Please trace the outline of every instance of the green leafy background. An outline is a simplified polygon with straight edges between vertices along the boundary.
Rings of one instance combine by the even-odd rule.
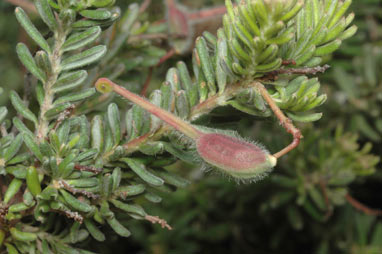
[[[185,162],[168,163],[166,169],[191,181],[187,187],[161,193],[161,204],[147,202],[142,197],[136,201],[145,211],[163,218],[174,228],[170,231],[140,220],[132,220],[126,215],[121,215],[118,220],[129,229],[132,234],[129,238],[118,238],[110,228],[104,227],[103,232],[106,236],[106,241],[100,242],[90,239],[76,244],[76,247],[102,253],[258,253],[262,254],[301,253],[327,254],[331,253],[374,254],[382,253],[382,221],[380,217],[366,215],[356,210],[346,202],[345,195],[349,193],[367,206],[382,209],[381,197],[382,171],[381,157],[382,147],[382,2],[378,0],[353,1],[351,8],[356,14],[355,23],[359,29],[355,36],[344,42],[339,50],[329,59],[323,59],[332,66],[325,74],[320,74],[321,90],[327,94],[327,101],[319,109],[324,115],[318,122],[299,124],[305,137],[297,149],[281,159],[272,174],[263,180],[252,184],[240,184],[213,172],[203,172],[198,168]],[[33,98],[30,86],[25,80],[25,70],[18,59],[15,49],[18,42],[23,41],[33,53],[37,48],[18,23],[13,13],[14,6],[5,1],[0,1],[0,62],[1,84],[0,105],[10,106],[11,90],[16,90],[22,95]],[[127,82],[130,90],[139,93],[149,71],[176,41],[165,39],[157,41],[138,40],[139,26],[123,47],[117,60],[111,61],[113,69],[98,64],[101,72]],[[236,129],[242,135],[265,144],[270,151],[277,151],[290,141],[290,137],[274,120],[257,118],[241,112],[237,105],[237,109],[225,107],[217,110],[200,121],[208,122],[210,127]],[[166,8],[162,1],[152,1],[150,7],[138,18],[141,27],[149,26],[150,31],[159,33],[166,29],[154,23],[165,17]],[[191,51],[186,51],[181,55],[177,55],[154,69],[149,91],[161,86],[168,69],[176,65],[180,59],[191,67]],[[100,112],[106,109],[111,99],[86,101],[75,110],[85,114],[92,108]],[[185,1],[181,1],[189,10],[221,5],[223,1]],[[50,33],[36,14],[30,12],[30,17],[43,35]],[[121,26],[127,23],[124,14],[132,1],[116,1],[115,5],[121,7]],[[322,179],[334,179],[325,187],[329,205],[322,194]],[[65,227],[67,220],[62,218],[55,223],[56,232]],[[31,99],[29,107],[33,112],[39,107],[36,99]],[[115,102],[121,107],[128,105],[118,97]],[[95,117],[93,121],[103,121]],[[11,111],[9,115],[17,115]],[[241,102],[248,100],[244,97]]]

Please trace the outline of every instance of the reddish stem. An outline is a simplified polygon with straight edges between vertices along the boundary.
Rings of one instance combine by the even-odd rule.
[[[355,209],[359,210],[368,215],[377,216],[382,216],[382,210],[374,209],[370,208],[363,204],[358,201],[349,194],[348,194],[345,196],[347,200]]]
[[[173,56],[174,56],[176,52],[174,48],[170,49],[163,57],[161,57],[159,61],[155,66],[156,67],[160,66],[162,64]]]
[[[153,71],[153,67],[150,67],[148,73],[147,77],[145,81],[142,89],[140,95],[145,97],[151,80]]]
[[[190,13],[187,14],[187,18],[191,20],[203,19],[215,16],[222,15],[226,13],[226,7],[224,6],[220,6],[216,7],[205,10],[198,11]]]
[[[165,122],[170,125],[174,128],[192,139],[197,139],[203,134],[191,125],[178,117],[167,111],[155,105],[143,98],[114,83],[106,78],[101,78],[95,83],[97,89],[101,90],[109,87],[115,92],[131,101]]]
[[[275,154],[273,154],[274,157],[279,158],[284,155],[286,154],[298,146],[300,142],[300,139],[303,137],[300,130],[293,125],[292,121],[283,114],[283,113],[273,100],[269,94],[267,90],[261,83],[257,82],[256,81],[256,86],[259,90],[262,96],[268,104],[276,116],[279,120],[281,125],[285,128],[288,133],[292,134],[293,138],[293,139],[292,143],[280,151]]]

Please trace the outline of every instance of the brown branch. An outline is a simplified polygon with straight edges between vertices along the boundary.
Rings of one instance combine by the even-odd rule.
[[[151,4],[151,0],[144,0],[139,9],[139,13],[141,13],[145,12],[145,11],[149,6]]]
[[[150,67],[149,70],[149,72],[143,87],[141,92],[141,96],[145,96],[151,80],[153,71],[153,67]],[[160,58],[158,62],[155,66],[156,67],[160,66],[163,63],[173,56],[176,52],[175,53],[175,49],[172,48],[172,49],[165,54],[165,55]]]
[[[276,116],[279,120],[281,125],[285,128],[287,132],[293,135],[293,139],[292,143],[280,151],[275,154],[273,154],[274,157],[279,158],[292,150],[298,146],[300,142],[300,139],[303,137],[300,130],[293,125],[292,121],[283,114],[283,113],[273,100],[269,94],[267,90],[261,83],[257,82],[256,81],[255,85],[258,89],[260,93],[265,100],[268,104]]]
[[[60,113],[54,126],[53,129],[56,130],[62,122],[63,121],[74,112],[75,106],[73,103],[72,105],[71,105],[62,112]]]
[[[133,42],[137,40],[145,40],[143,39],[150,40],[166,40],[170,38],[173,39],[182,39],[186,38],[186,36],[182,34],[177,34],[159,33],[148,33],[146,34],[141,34],[133,35],[129,37],[129,42]]]
[[[333,212],[333,208],[330,203],[329,198],[327,194],[326,186],[325,182],[321,180],[319,183],[319,185],[321,189],[322,193],[324,197],[325,202],[327,209],[327,213],[325,215],[325,220],[326,220],[331,216]]]
[[[157,67],[159,66],[170,58],[175,55],[176,52],[174,48],[173,48],[167,52],[164,56],[160,58],[159,62],[154,66]]]
[[[84,219],[82,215],[81,215],[77,212],[69,211],[70,210],[66,211],[60,211],[63,213],[69,218],[73,219],[79,223],[82,224]]]
[[[86,166],[77,164],[73,167],[77,170],[82,171],[91,172],[95,174],[98,174],[102,172],[104,170],[102,169],[91,166]]]
[[[377,216],[382,216],[382,210],[376,209],[374,209],[370,208],[363,204],[358,201],[349,194],[348,193],[345,197],[350,204],[356,209],[359,210],[364,213],[368,215]]]
[[[289,60],[284,60],[282,61],[282,65],[296,65],[296,64],[295,60],[291,59]]]
[[[268,74],[265,75],[276,76],[280,74],[294,74],[307,75],[309,74],[314,75],[318,73],[323,73],[331,66],[327,65],[323,65],[325,66],[309,67],[295,68],[281,69],[280,69],[266,73]]]
[[[220,6],[216,7],[204,10],[194,12],[190,13],[187,14],[187,18],[191,20],[198,20],[212,17],[216,16],[220,16],[225,14],[226,12],[226,7],[224,6]]]
[[[153,67],[150,67],[145,81],[142,89],[140,95],[141,93],[141,96],[145,97],[151,80],[153,71]]]
[[[159,225],[163,228],[167,228],[168,230],[172,230],[172,228],[165,220],[160,218],[157,216],[146,215],[145,218],[147,220],[154,224],[156,223],[161,224]]]
[[[57,183],[61,186],[60,187],[65,189],[73,194],[80,194],[92,199],[98,199],[99,197],[99,195],[94,194],[94,193],[83,190],[77,189],[73,187],[66,182],[62,180],[61,180]]]

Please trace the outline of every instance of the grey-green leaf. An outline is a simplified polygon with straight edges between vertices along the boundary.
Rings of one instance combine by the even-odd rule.
[[[124,162],[141,178],[141,179],[150,184],[156,186],[160,186],[164,184],[164,180],[156,176],[151,173],[146,169],[145,165],[136,160],[129,158],[124,158],[120,160]]]
[[[7,108],[5,106],[1,106],[3,107],[0,107],[0,125],[5,118],[8,112]]]
[[[108,110],[108,119],[111,131],[113,135],[114,140],[114,144],[119,144],[119,143],[121,139],[120,117],[118,107],[115,103],[113,103],[109,105]]]
[[[100,20],[106,20],[110,18],[112,14],[111,12],[105,9],[98,9],[94,10],[84,10],[80,11],[80,15],[84,17],[89,19]]]
[[[44,82],[46,78],[46,77],[43,71],[39,68],[37,66],[34,59],[26,45],[22,43],[18,43],[16,47],[16,51],[18,56],[20,60],[29,72],[33,74],[35,77]]]
[[[25,118],[33,122],[36,126],[38,125],[38,121],[36,117],[32,112],[32,111],[28,109],[19,96],[15,91],[11,91],[10,94],[10,99],[12,104],[19,114],[20,114]]]
[[[48,2],[48,0],[36,0],[35,3],[36,8],[42,19],[52,31],[53,30],[57,27],[57,22],[54,16],[50,6]]]
[[[26,145],[29,149],[37,158],[40,162],[43,162],[43,156],[39,148],[39,147],[36,142],[33,138],[33,137],[28,134],[23,134],[23,139]]]
[[[78,92],[74,92],[70,94],[63,96],[59,98],[55,101],[54,105],[56,105],[68,102],[73,102],[85,99],[96,93],[95,88],[91,88]]]
[[[67,58],[62,61],[62,69],[63,71],[70,70],[85,66],[95,62],[105,55],[107,48],[103,45],[99,45],[84,51],[78,54],[73,55]]]
[[[43,49],[49,53],[51,52],[51,50],[48,43],[47,42],[41,34],[33,24],[23,9],[19,7],[18,6],[15,10],[15,14],[17,19],[21,25],[32,39]]]
[[[20,134],[16,136],[9,147],[5,150],[3,157],[3,159],[7,162],[15,156],[19,150],[23,142],[22,135]]]
[[[62,74],[58,80],[54,85],[52,89],[54,93],[60,93],[68,91],[73,89],[79,86],[84,82],[88,75],[86,71],[84,70],[80,70],[78,71],[70,72]]]
[[[94,27],[92,27],[82,32],[72,34],[65,42],[63,46],[63,51],[65,52],[66,51],[75,50],[85,46],[93,42],[98,38],[101,33],[101,28],[98,26]]]
[[[114,231],[121,236],[125,237],[129,237],[131,235],[130,231],[123,226],[114,216],[113,218],[107,219],[108,224],[109,224]]]

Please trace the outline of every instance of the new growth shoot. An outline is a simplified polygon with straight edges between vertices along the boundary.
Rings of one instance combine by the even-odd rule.
[[[105,78],[99,78],[95,85],[99,92],[106,93],[113,91],[126,98],[159,118],[177,130],[190,138],[195,142],[197,151],[200,157],[206,162],[222,170],[226,173],[238,179],[257,179],[262,177],[276,165],[277,159],[261,147],[249,142],[243,140],[239,138],[217,133],[206,133],[197,129],[190,124],[167,111],[151,103],[145,99],[133,93]]]

